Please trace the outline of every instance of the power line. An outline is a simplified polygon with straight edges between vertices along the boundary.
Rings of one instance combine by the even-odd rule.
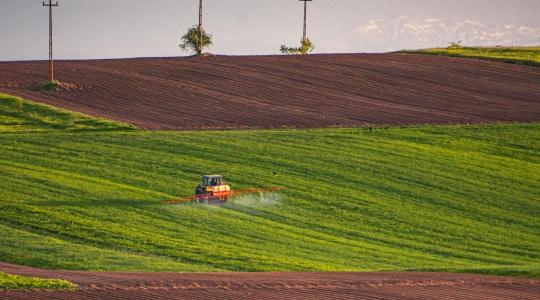
[[[48,4],[46,4],[44,0],[43,2],[43,6],[49,8],[49,66],[50,82],[54,82],[54,67],[53,46],[53,25],[52,21],[53,21],[52,11],[53,7],[58,7],[59,5],[57,1],[54,5],[51,0],[49,0]]]

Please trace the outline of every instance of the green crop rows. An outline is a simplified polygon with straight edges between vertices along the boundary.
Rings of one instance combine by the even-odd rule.
[[[64,280],[50,279],[46,279],[31,277],[27,277],[12,275],[0,272],[0,291],[3,290],[35,289],[44,290],[72,290],[76,288],[76,285],[68,281]]]
[[[402,53],[423,54],[438,55],[458,57],[465,57],[505,62],[525,65],[540,66],[540,47],[496,47],[492,48],[480,47],[461,47],[459,48],[438,48],[419,50],[412,50],[402,51]]]
[[[182,271],[300,271],[432,270],[540,276],[540,124],[518,125],[455,126],[375,129],[269,130],[208,132],[150,132],[105,126],[86,131],[52,130],[47,126],[29,131],[0,134],[0,261],[46,268],[95,270]],[[234,188],[279,186],[287,189],[272,196],[271,205],[257,205],[247,201],[221,206],[208,206],[192,204],[164,205],[163,201],[192,194],[202,174],[222,173]]]

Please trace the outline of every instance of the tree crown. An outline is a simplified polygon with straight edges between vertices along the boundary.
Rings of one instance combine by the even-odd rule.
[[[301,54],[303,55],[308,54],[314,50],[315,48],[314,44],[313,44],[309,38],[308,38],[301,40],[300,45],[299,47],[287,47],[286,45],[282,45],[280,49],[281,53],[286,54]]]
[[[212,36],[206,33],[203,28],[198,28],[200,27],[196,25],[188,29],[187,33],[181,38],[182,43],[179,45],[182,50],[187,51],[191,51],[195,52],[199,56],[203,54],[203,49],[209,47],[212,43]]]

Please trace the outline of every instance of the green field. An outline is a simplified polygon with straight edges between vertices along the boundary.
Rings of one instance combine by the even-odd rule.
[[[433,270],[540,276],[540,124],[430,127],[373,129],[266,130],[206,132],[149,132],[137,130],[123,130],[109,125],[84,131],[58,130],[43,124],[37,129],[33,123],[30,130],[0,134],[0,261],[46,268],[91,270],[184,271],[352,271],[390,270]],[[270,203],[262,204],[247,196],[225,206],[208,206],[192,204],[164,205],[163,200],[190,195],[204,173],[224,174],[233,188],[276,186],[286,187],[282,193],[266,195]]]
[[[31,277],[27,277],[12,275],[0,272],[0,290],[25,290],[29,289],[50,290],[71,290],[76,288],[76,285],[68,281],[64,280],[50,279],[46,279]]]
[[[497,61],[534,66],[540,66],[540,47],[495,47],[491,48],[483,47],[461,47],[459,48],[438,48],[418,50],[409,50],[401,51],[402,53],[419,54],[439,55],[457,57],[465,57]]]
[[[123,123],[106,120],[87,116],[82,114],[76,113],[29,101],[16,97],[0,93],[0,133],[19,132],[29,132],[59,130],[66,131],[112,130],[124,130],[135,129],[134,126]]]

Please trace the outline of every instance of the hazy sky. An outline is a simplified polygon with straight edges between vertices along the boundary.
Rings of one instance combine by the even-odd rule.
[[[446,46],[448,42],[460,40],[469,45],[517,45],[540,44],[540,0],[315,0],[309,3],[309,15],[308,34],[316,46],[316,53],[339,52],[381,52],[401,49]],[[60,7],[54,9],[56,57],[66,59],[189,55],[178,48],[180,37],[188,27],[197,23],[199,0],[60,0]],[[277,54],[281,44],[297,45],[301,37],[303,6],[298,0],[204,0],[204,27],[214,38],[214,45],[209,51],[216,54]],[[48,13],[41,0],[0,0],[0,60],[46,59],[48,54]]]

